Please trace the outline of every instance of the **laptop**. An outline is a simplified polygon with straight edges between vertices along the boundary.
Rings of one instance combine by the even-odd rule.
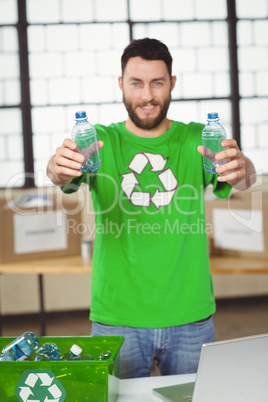
[[[166,402],[268,402],[268,334],[252,336],[204,344],[202,346],[196,379],[195,383],[189,383],[153,389],[153,395]]]

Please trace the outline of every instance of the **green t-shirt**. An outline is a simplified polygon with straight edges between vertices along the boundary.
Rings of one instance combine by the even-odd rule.
[[[217,182],[216,177],[203,171],[202,158],[196,147],[201,144],[201,133],[204,126],[196,123],[185,124],[173,121],[170,129],[160,137],[152,138],[140,138],[126,130],[124,122],[112,124],[108,127],[96,125],[98,139],[104,141],[104,147],[100,150],[102,162],[98,173],[85,175],[81,178],[73,180],[71,186],[67,186],[62,190],[69,193],[77,189],[82,182],[88,182],[92,195],[92,199],[95,212],[95,226],[96,234],[93,259],[92,276],[91,320],[111,325],[156,328],[180,325],[203,319],[215,312],[215,303],[209,265],[204,204],[204,191],[208,185],[212,184],[214,193],[221,198],[228,197],[231,187],[227,184]]]

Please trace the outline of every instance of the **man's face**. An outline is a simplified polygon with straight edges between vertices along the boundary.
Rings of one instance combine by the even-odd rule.
[[[119,78],[119,85],[123,93],[123,100],[130,118],[135,125],[142,129],[149,130],[158,126],[166,116],[171,99],[171,92],[175,84],[176,78],[169,75],[165,62],[161,60],[145,60],[140,57],[134,57],[129,59],[124,71],[123,76]]]

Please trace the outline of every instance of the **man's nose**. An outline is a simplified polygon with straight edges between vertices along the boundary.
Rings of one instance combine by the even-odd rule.
[[[144,85],[143,89],[142,90],[142,98],[143,100],[148,102],[152,100],[154,96],[153,97],[153,92],[150,86],[151,85]]]

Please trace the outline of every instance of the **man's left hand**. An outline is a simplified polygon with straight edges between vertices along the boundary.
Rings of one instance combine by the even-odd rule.
[[[226,149],[220,152],[215,155],[215,159],[219,161],[223,160],[227,160],[228,162],[224,164],[217,167],[216,171],[219,175],[217,179],[221,182],[226,182],[238,189],[243,190],[251,186],[256,180],[256,174],[255,169],[252,163],[244,154],[239,148],[235,139],[226,139],[220,144]],[[198,152],[203,156],[203,146],[198,146]]]

